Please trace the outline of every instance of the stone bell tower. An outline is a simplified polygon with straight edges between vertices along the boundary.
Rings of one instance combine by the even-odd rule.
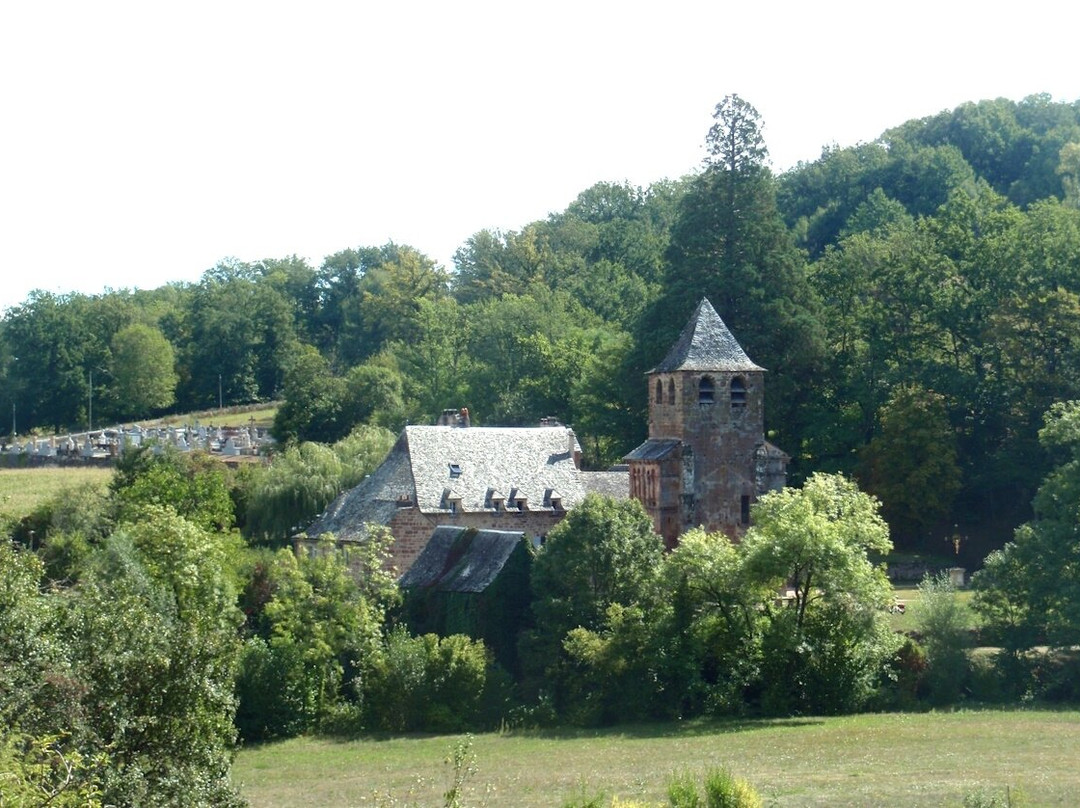
[[[699,525],[711,532],[721,530],[733,538],[739,538],[749,524],[750,506],[759,495],[784,486],[788,456],[764,440],[764,370],[751,361],[706,298],[701,301],[664,361],[647,373],[649,402],[649,439],[624,458],[630,467],[630,494],[643,503],[668,548],[675,547],[680,533]]]

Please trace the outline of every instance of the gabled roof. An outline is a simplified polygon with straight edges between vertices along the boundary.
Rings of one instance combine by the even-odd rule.
[[[761,371],[765,370],[752,362],[732,335],[709,301],[703,298],[665,359],[650,372],[661,373],[680,371]]]
[[[502,427],[407,426],[384,462],[358,486],[341,494],[305,531],[311,538],[328,532],[340,539],[361,539],[366,535],[365,523],[388,524],[400,507],[415,507],[427,514],[447,513],[452,505],[461,512],[495,511],[496,500],[502,499],[503,507],[514,507],[514,500],[524,500],[527,510],[554,510],[549,490],[559,494],[559,510],[571,510],[582,501],[594,482],[624,500],[630,494],[627,472],[581,472],[573,459],[579,448],[572,430],[564,426],[526,428]]]
[[[482,592],[495,580],[516,548],[520,546],[524,549],[524,536],[522,532],[487,530],[450,526],[441,526],[436,528],[420,555],[399,581],[402,589],[419,588],[448,592]]]

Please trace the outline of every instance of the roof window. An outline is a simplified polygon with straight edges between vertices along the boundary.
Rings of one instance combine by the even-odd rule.
[[[455,479],[461,476],[462,470],[460,464],[456,463],[449,463],[449,473],[450,477]]]

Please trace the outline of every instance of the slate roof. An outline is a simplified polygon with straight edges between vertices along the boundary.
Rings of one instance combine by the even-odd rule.
[[[564,426],[525,428],[410,426],[405,429],[417,504],[424,513],[438,512],[446,509],[443,503],[445,490],[450,487],[459,498],[461,511],[472,512],[490,509],[489,490],[506,494],[506,505],[510,508],[512,499],[526,499],[530,510],[543,507],[546,491],[551,488],[562,494],[564,507],[572,508],[584,497],[574,457],[575,450],[581,451],[572,430]]]
[[[619,469],[613,469],[605,471],[589,471],[580,473],[582,483],[587,494],[592,493],[617,499],[624,500],[629,498],[629,471],[626,467]]]
[[[678,371],[761,371],[765,370],[750,360],[708,300],[704,298],[699,304],[676,342],[663,361],[653,369],[650,373],[662,373]]]
[[[502,498],[507,509],[514,507],[514,500],[524,499],[526,510],[552,510],[552,497],[558,497],[561,509],[573,510],[591,490],[604,489],[624,499],[630,494],[627,472],[581,472],[575,464],[574,453],[581,450],[571,429],[562,425],[527,428],[497,427],[407,426],[384,462],[358,486],[343,493],[305,530],[311,538],[331,531],[338,539],[363,538],[366,523],[387,524],[399,507],[416,505],[423,514],[447,513],[452,503],[461,512],[494,511],[494,499]]]
[[[623,458],[627,461],[655,461],[662,460],[682,445],[680,440],[674,439],[648,439]]]
[[[403,432],[382,464],[357,486],[339,495],[327,508],[304,532],[312,538],[327,533],[333,533],[337,539],[350,540],[365,538],[367,523],[386,525],[399,508],[399,501],[411,504],[414,496],[406,436]]]
[[[424,549],[400,581],[401,588],[423,588],[446,592],[482,592],[494,581],[514,551],[525,540],[522,532],[483,530],[451,526],[441,526],[436,528]]]

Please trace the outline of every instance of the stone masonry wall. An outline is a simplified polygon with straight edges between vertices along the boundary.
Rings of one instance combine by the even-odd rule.
[[[498,512],[422,514],[416,507],[400,509],[390,521],[389,527],[395,539],[391,547],[391,561],[400,574],[406,572],[423,549],[436,527],[443,525],[449,525],[520,532],[530,537],[543,537],[566,516],[566,512],[544,511],[518,511],[510,509]]]

